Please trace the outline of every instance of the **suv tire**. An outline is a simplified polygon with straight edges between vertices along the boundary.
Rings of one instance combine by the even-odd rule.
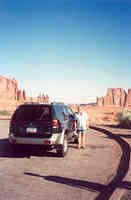
[[[59,157],[63,157],[67,154],[68,150],[68,143],[67,138],[68,137],[64,136],[63,144],[62,145],[58,145],[56,149],[57,153]]]

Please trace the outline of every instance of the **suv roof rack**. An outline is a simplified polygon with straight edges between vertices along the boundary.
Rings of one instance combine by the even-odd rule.
[[[65,105],[63,102],[51,102],[51,104],[56,104]]]
[[[23,103],[26,105],[27,103],[27,105],[30,104],[34,105],[32,104],[36,105],[38,104],[41,105],[50,105],[50,103],[46,103],[38,102],[27,102]]]
[[[39,104],[39,102],[26,102],[23,104]]]

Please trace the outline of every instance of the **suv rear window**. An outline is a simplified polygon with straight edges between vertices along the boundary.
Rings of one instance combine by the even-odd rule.
[[[64,118],[63,119],[63,114],[62,114],[64,111],[63,106],[59,105],[56,105],[53,107],[55,112],[54,111],[55,114],[54,115],[58,120],[62,121]]]
[[[25,121],[30,121],[43,120],[47,120],[51,119],[51,108],[50,106],[36,105],[27,105],[25,106],[20,106],[16,111],[14,115],[14,119],[20,121],[20,120]]]

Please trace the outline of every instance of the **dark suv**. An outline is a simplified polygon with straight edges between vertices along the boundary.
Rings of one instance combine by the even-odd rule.
[[[14,113],[10,122],[9,133],[9,141],[14,149],[17,150],[23,145],[25,147],[30,145],[32,146],[37,145],[42,147],[47,150],[51,150],[51,149],[55,148],[59,156],[64,157],[66,154],[68,150],[68,141],[72,140],[74,137],[74,124],[73,113],[71,109],[67,106],[63,104],[38,104],[27,103],[29,104],[24,104],[19,106]]]

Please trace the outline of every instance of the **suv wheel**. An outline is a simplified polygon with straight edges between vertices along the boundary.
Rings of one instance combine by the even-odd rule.
[[[68,150],[68,143],[66,135],[64,138],[63,145],[58,145],[56,149],[57,153],[59,157],[63,157],[67,154]]]

